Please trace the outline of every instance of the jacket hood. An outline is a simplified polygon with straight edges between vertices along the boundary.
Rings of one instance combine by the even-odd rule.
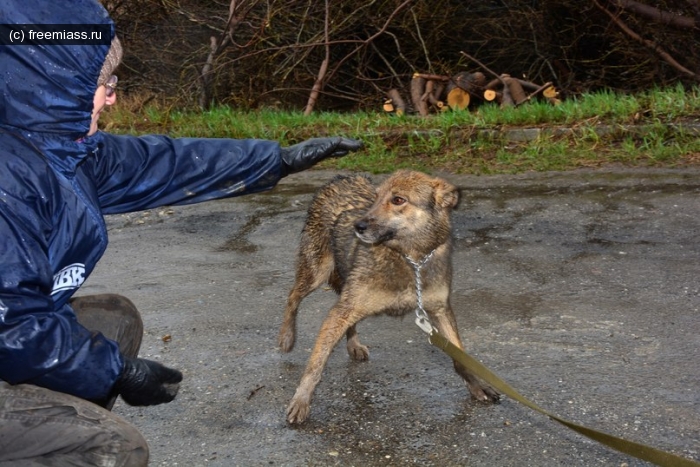
[[[109,48],[109,44],[99,45],[14,45],[0,46],[0,126],[14,131],[18,130],[35,144],[45,150],[47,145],[55,148],[64,140],[69,145],[89,132],[94,94],[96,90],[98,77]],[[110,42],[114,34],[114,25],[107,12],[96,0],[0,0],[0,24],[109,24],[111,33]],[[70,157],[70,154],[58,155],[59,151],[55,155],[60,158]],[[74,152],[66,146],[67,153]]]

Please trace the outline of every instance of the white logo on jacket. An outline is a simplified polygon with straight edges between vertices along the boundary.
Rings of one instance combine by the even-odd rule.
[[[80,263],[74,263],[64,268],[53,276],[53,284],[52,295],[65,290],[72,289],[77,289],[85,280],[85,265]]]

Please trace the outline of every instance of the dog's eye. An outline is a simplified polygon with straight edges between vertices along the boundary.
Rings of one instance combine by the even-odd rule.
[[[399,196],[395,196],[391,198],[391,203],[397,206],[404,205],[402,204],[406,203],[406,199]]]

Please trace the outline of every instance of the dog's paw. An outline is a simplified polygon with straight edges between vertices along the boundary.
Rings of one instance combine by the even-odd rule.
[[[309,403],[298,399],[295,396],[290,403],[287,409],[287,421],[291,424],[299,424],[303,422],[309,417],[310,407]]]
[[[295,342],[295,330],[287,327],[283,327],[280,331],[278,338],[278,345],[282,352],[289,352],[293,349]]]
[[[484,383],[478,385],[468,384],[471,395],[477,400],[481,402],[490,403],[495,403],[499,402],[500,398],[500,394],[494,389],[490,386]]]
[[[486,402],[497,403],[500,401],[500,393],[499,393],[493,388],[489,386],[486,386],[483,390],[487,398],[487,399],[483,400]]]
[[[347,349],[348,353],[352,360],[357,361],[367,361],[369,358],[369,350],[367,346],[359,344],[353,345],[348,344]]]

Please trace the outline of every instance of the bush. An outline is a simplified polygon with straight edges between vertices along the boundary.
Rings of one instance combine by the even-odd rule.
[[[506,73],[535,82],[554,82],[564,95],[608,89],[619,91],[637,91],[654,86],[697,83],[700,66],[699,33],[695,26],[692,2],[673,0],[655,2],[654,8],[632,0],[541,0],[514,0],[474,2],[459,0],[390,0],[313,2],[292,0],[234,0],[230,2],[192,0],[112,0],[104,3],[113,16],[126,49],[125,63],[119,71],[126,90],[184,106],[223,104],[245,109],[269,107],[300,109],[309,104],[311,90],[320,75],[319,98],[314,104],[317,109],[378,109],[390,88],[406,89],[414,72],[452,75],[464,71],[484,71],[459,52],[466,52],[497,73]]]

